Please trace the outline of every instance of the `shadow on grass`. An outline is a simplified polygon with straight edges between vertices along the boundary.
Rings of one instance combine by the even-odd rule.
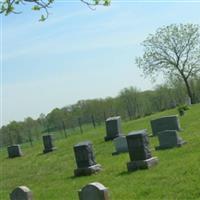
[[[120,176],[124,176],[132,174],[134,172],[124,171],[122,172],[121,172],[117,175]]]

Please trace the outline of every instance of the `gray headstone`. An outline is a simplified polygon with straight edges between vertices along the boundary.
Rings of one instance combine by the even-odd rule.
[[[130,158],[130,162],[128,163],[127,164],[128,171],[134,171],[138,169],[146,169],[151,167],[157,164],[158,163],[158,159],[156,157],[152,157],[149,145],[149,140],[146,130],[139,130],[141,131],[133,132],[132,132],[126,136],[128,147],[129,154]]]
[[[8,155],[9,158],[19,157],[22,156],[22,153],[20,145],[14,145],[7,147]]]
[[[74,146],[74,150],[77,166],[79,168],[88,167],[96,164],[95,160],[95,156],[93,150],[93,146],[91,142],[89,141],[84,141],[86,142],[82,142]]]
[[[79,192],[79,200],[109,200],[108,191],[108,189],[103,185],[101,183],[95,182],[96,183],[91,183],[82,188]]]
[[[115,117],[112,117],[107,119],[106,122],[106,136],[105,139],[104,137],[105,141],[112,140],[117,137],[120,136],[121,132],[121,117],[119,116]]]
[[[158,135],[159,142],[160,146],[156,147],[156,150],[163,149],[171,148],[175,147],[179,147],[186,143],[186,142],[182,140],[182,139],[178,134],[176,130],[164,130],[166,131],[159,132]]]
[[[163,117],[153,120],[151,120],[151,126],[153,135],[156,136],[159,132],[167,130],[175,130],[179,131],[181,130],[179,121],[178,116],[174,115],[172,116],[167,116]]]
[[[126,136],[127,140],[129,153],[130,159],[132,161],[141,160],[145,160],[149,158],[151,158],[151,154],[149,146],[149,139],[147,135],[146,130],[139,130],[141,131],[133,132],[132,132]]]
[[[53,139],[53,135],[49,134],[47,135],[43,135],[43,142],[44,148],[43,153],[47,153],[52,151],[56,149],[56,147],[54,147]]]
[[[75,176],[88,175],[89,175],[96,172],[97,171],[99,171],[101,166],[95,162],[95,156],[93,150],[93,146],[91,142],[89,141],[84,141],[86,142],[82,142],[74,146],[75,159],[76,159],[77,168],[74,172],[75,174]]]
[[[113,140],[113,142],[116,150],[117,151],[113,153],[113,155],[125,152],[128,152],[128,147],[127,143],[126,136],[120,136],[118,137]]]
[[[33,200],[33,196],[31,191],[28,187],[24,186],[20,186],[18,187],[12,191],[12,193],[10,195],[10,200]]]

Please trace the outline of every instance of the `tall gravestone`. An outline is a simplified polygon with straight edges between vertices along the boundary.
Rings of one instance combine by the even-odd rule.
[[[43,153],[46,153],[54,151],[56,148],[54,145],[53,139],[53,135],[49,134],[47,135],[43,135],[43,142],[44,148]]]
[[[74,170],[74,175],[77,176],[90,175],[97,172],[101,170],[101,165],[96,163],[95,158],[95,156],[93,150],[93,146],[91,142],[89,141],[84,141],[86,142],[82,142],[74,146],[74,150],[77,167],[78,168]]]
[[[180,147],[184,144],[186,143],[186,142],[182,140],[182,139],[178,134],[176,130],[164,130],[166,131],[159,132],[157,136],[158,136],[159,142],[159,146],[158,146],[155,148],[156,150],[165,149],[176,147]]]
[[[24,186],[20,186],[16,188],[15,188],[10,195],[10,200],[33,200],[33,195],[31,191],[28,187]]]
[[[130,162],[128,163],[127,164],[128,171],[134,171],[140,169],[147,169],[157,164],[158,163],[158,159],[156,157],[152,157],[149,144],[149,140],[147,135],[146,130],[139,130],[141,131],[133,132],[132,132],[126,136],[127,141],[128,145],[129,154],[130,158]]]
[[[21,146],[19,145],[14,145],[7,147],[8,155],[9,158],[20,157],[22,156]]]
[[[175,130],[179,131],[181,130],[179,120],[177,115],[172,115],[174,116],[166,116],[153,120],[151,120],[151,125],[153,136],[157,136],[158,133],[162,131],[169,130]]]
[[[105,186],[100,183],[96,182],[92,183],[91,183],[82,188],[79,192],[79,200],[109,200],[108,190]]]
[[[104,137],[105,141],[113,140],[115,138],[120,136],[121,134],[121,117],[119,116],[115,117],[112,117],[107,119],[106,122],[106,136]]]
[[[128,152],[128,147],[127,143],[126,136],[120,136],[116,138],[113,140],[113,141],[115,148],[115,152],[112,153],[112,155],[117,155],[121,153]]]

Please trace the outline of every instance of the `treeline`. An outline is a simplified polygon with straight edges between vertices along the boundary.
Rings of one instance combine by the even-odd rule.
[[[8,125],[1,127],[0,132],[0,146],[5,146],[13,144],[19,144],[27,142],[31,143],[35,140],[39,140],[44,132],[56,132],[60,131],[64,132],[66,137],[69,130],[73,130],[79,127],[81,132],[83,131],[82,126],[88,124],[89,124],[95,128],[98,125],[105,122],[107,117],[119,115],[125,120],[131,120],[152,114],[153,113],[176,107],[176,106],[189,103],[185,87],[181,82],[177,81],[173,85],[165,84],[157,86],[154,90],[144,91],[140,91],[137,89],[132,87],[123,89],[116,98],[109,97],[104,99],[82,100],[78,101],[76,104],[64,107],[60,109],[56,108],[46,115],[42,114],[35,120],[30,117],[27,118],[22,122],[11,121]],[[200,102],[200,78],[192,80],[191,84],[195,95],[195,99],[197,103]]]

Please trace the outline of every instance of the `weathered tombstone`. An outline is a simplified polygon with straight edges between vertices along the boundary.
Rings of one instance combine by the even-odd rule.
[[[160,144],[159,146],[155,148],[157,150],[171,148],[175,147],[179,147],[186,143],[186,142],[182,140],[182,139],[178,134],[176,130],[166,130],[158,133],[159,144]]]
[[[74,146],[74,150],[77,167],[78,168],[74,170],[74,175],[77,176],[90,175],[97,172],[101,170],[101,165],[96,163],[95,158],[95,156],[93,150],[93,146],[91,142],[89,141],[84,141],[86,142],[82,142]]]
[[[53,135],[49,134],[47,135],[43,135],[43,142],[44,148],[43,153],[46,153],[51,152],[57,148],[55,146],[54,148],[53,139]]]
[[[21,146],[19,145],[14,145],[7,147],[8,155],[9,158],[20,157],[22,156]]]
[[[126,136],[120,136],[116,138],[113,140],[113,141],[115,148],[116,151],[113,153],[111,154],[113,155],[117,155],[121,153],[128,152],[128,147],[127,143]]]
[[[91,183],[82,188],[79,192],[79,200],[109,200],[108,190],[105,186],[100,183],[96,182],[92,183]]]
[[[141,131],[133,132],[132,132],[126,136],[127,140],[129,153],[130,159],[131,161],[128,163],[127,164],[128,171],[134,171],[140,169],[147,169],[157,164],[158,163],[158,159],[156,157],[152,157],[149,145],[149,140],[147,135],[146,130],[139,130]]]
[[[28,187],[24,186],[20,186],[16,188],[15,188],[10,195],[10,200],[33,200],[33,195],[31,191]]]
[[[175,130],[179,131],[181,130],[179,120],[177,115],[172,115],[174,116],[167,116],[163,117],[153,120],[151,120],[151,125],[153,136],[157,136],[158,133],[162,131],[169,130]]]
[[[106,122],[106,136],[104,137],[105,141],[113,140],[115,138],[120,136],[121,132],[121,117],[119,116],[115,117],[112,117],[107,119]]]

